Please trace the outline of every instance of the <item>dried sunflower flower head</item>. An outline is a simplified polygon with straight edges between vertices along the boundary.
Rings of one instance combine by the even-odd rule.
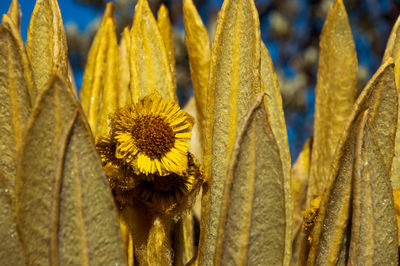
[[[187,141],[190,140],[193,123],[192,117],[180,109],[176,103],[165,101],[158,93],[152,93],[141,100],[136,104],[119,109],[111,117],[111,128],[109,136],[102,136],[97,138],[96,145],[97,150],[102,160],[104,169],[106,173],[117,200],[121,205],[130,204],[133,197],[156,211],[164,213],[170,213],[174,210],[180,210],[188,208],[202,182],[200,165],[189,151]]]

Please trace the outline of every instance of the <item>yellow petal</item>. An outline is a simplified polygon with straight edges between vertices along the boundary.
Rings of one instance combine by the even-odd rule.
[[[199,251],[199,265],[212,265],[214,261],[216,242],[216,231],[218,227],[219,213],[221,208],[223,188],[226,171],[239,124],[256,97],[261,92],[260,77],[260,33],[258,15],[254,2],[250,0],[225,0],[220,12],[215,39],[213,45],[207,99],[207,121],[204,160],[205,173],[209,189],[203,193],[201,231]]]
[[[158,92],[165,100],[176,100],[176,94],[166,49],[157,24],[149,7],[147,0],[139,0],[135,10],[134,20],[131,32],[131,87],[132,101],[136,102],[140,99],[153,92]]]
[[[320,50],[316,90],[316,102],[314,128],[314,136],[312,154],[311,170],[307,200],[307,205],[316,196],[320,195],[324,190],[327,185],[330,167],[337,144],[343,130],[343,127],[351,112],[355,100],[357,80],[357,59],[354,42],[347,16],[342,0],[335,0],[328,14],[320,39]]]

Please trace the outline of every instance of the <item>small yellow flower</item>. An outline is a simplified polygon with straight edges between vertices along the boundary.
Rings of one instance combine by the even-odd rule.
[[[134,197],[138,199],[146,205],[156,211],[167,214],[175,213],[175,210],[182,210],[186,209],[190,206],[196,195],[202,182],[202,174],[199,163],[192,154],[188,153],[187,156],[188,160],[187,167],[188,169],[186,174],[181,176],[173,173],[168,175],[162,176],[155,174],[144,180],[133,190]]]
[[[144,98],[136,104],[121,109],[116,112],[112,118],[111,128],[111,135],[116,141],[116,158],[123,160],[132,167],[137,174],[142,173],[146,175],[157,173],[162,176],[172,173],[182,175],[186,172],[188,163],[187,161],[188,141],[190,140],[193,121],[192,117],[180,109],[176,103],[164,101],[159,94],[153,93]]]

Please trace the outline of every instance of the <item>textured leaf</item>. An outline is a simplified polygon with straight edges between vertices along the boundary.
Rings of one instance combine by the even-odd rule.
[[[92,137],[80,111],[80,107],[75,97],[60,76],[57,75],[51,78],[49,85],[40,95],[31,119],[19,154],[16,181],[16,202],[17,224],[28,265],[124,265],[124,255],[118,220],[107,181],[93,143]]]
[[[11,20],[17,28],[18,29],[20,29],[21,14],[19,5],[18,0],[12,0],[8,11],[7,14]]]
[[[253,1],[247,0],[232,1],[228,0],[224,2],[220,13],[213,48],[208,88],[206,142],[204,158],[205,178],[208,183],[203,187],[201,232],[199,248],[199,265],[212,265],[215,258],[216,236],[219,220],[219,216],[222,200],[226,171],[238,128],[238,126],[256,97],[261,92],[260,77],[260,36],[258,14]]]
[[[170,240],[167,235],[168,229],[166,228],[165,221],[158,217],[152,223],[147,242],[147,265],[172,265],[172,261],[171,246]]]
[[[291,174],[292,192],[293,215],[292,234],[293,239],[298,236],[299,230],[302,224],[303,218],[301,212],[307,209],[306,202],[306,193],[308,185],[309,173],[311,161],[312,139],[313,138],[309,138],[305,143],[302,150],[299,155],[295,163],[292,168]]]
[[[357,80],[357,60],[354,42],[347,16],[342,0],[335,0],[328,14],[320,39],[320,50],[318,70],[316,90],[316,102],[314,126],[314,138],[309,186],[307,200],[307,205],[316,196],[320,195],[324,190],[328,184],[329,170],[335,151],[337,143],[343,130],[344,125],[350,114],[355,100]]]
[[[31,71],[23,42],[21,37],[15,25],[7,15],[3,15],[0,27],[0,122],[0,171],[4,178],[4,189],[9,190],[12,202],[14,199],[14,188],[16,168],[16,158],[17,150],[20,144],[25,127],[31,113],[31,103],[30,92],[35,90]]]
[[[37,0],[32,14],[28,30],[27,41],[27,51],[32,65],[34,80],[39,91],[44,89],[53,72],[54,67],[61,74],[64,79],[68,80],[68,68],[67,45],[66,37],[63,26],[63,23],[57,0]]]
[[[350,264],[355,265],[398,265],[398,260],[397,225],[393,202],[392,190],[388,171],[382,159],[381,153],[377,145],[373,131],[368,125],[368,123],[364,123],[362,131],[360,133],[361,141],[357,142],[356,153],[355,168],[353,180],[352,203],[352,213],[351,236],[349,258]]]
[[[182,218],[174,225],[174,232],[175,232],[173,244],[174,244],[174,265],[178,266],[185,265],[193,258],[194,254],[194,234],[195,234],[193,226],[193,216],[191,211],[186,213],[182,214]]]
[[[390,60],[381,66],[373,77],[368,83],[355,103],[354,108],[345,127],[344,133],[340,138],[334,160],[332,164],[329,182],[328,192],[324,194],[319,211],[317,224],[315,224],[312,236],[312,244],[310,254],[307,262],[312,265],[329,264],[333,264],[338,257],[346,258],[348,255],[347,247],[349,239],[346,237],[350,228],[348,225],[350,214],[350,208],[355,158],[360,156],[356,151],[356,147],[361,146],[362,137],[358,137],[359,133],[363,129],[366,122],[373,131],[378,149],[382,155],[382,162],[378,166],[385,169],[379,171],[388,175],[390,171],[394,148],[395,128],[394,126],[397,120],[397,92],[395,86],[393,70],[393,62]],[[374,215],[378,215],[385,208],[374,210]],[[363,117],[364,110],[368,110],[368,116]],[[382,193],[382,191],[376,191],[371,193]],[[374,232],[374,238],[379,233]],[[381,203],[381,207],[388,203]],[[380,196],[381,199],[387,196]]]
[[[130,104],[132,99],[130,88],[129,89],[130,83],[130,32],[129,27],[126,27],[123,32],[120,42],[119,51],[119,77],[120,75],[119,84],[119,93],[118,91],[119,100],[118,98],[120,108]]]
[[[173,77],[169,63],[166,49],[156,21],[148,5],[147,0],[139,0],[135,10],[134,20],[131,32],[131,90],[133,102],[137,102],[141,98],[153,92],[158,92],[165,100],[177,100],[176,95]]]
[[[395,65],[394,69],[396,86],[399,94],[400,78],[400,20],[400,16],[394,25],[388,41],[383,61],[391,57],[393,58]],[[395,153],[392,166],[391,173],[391,177],[392,185],[394,189],[400,189],[400,134],[397,132],[395,143]],[[398,116],[397,125],[398,130],[400,127],[400,116]],[[399,98],[399,106],[400,104],[400,96]]]
[[[115,23],[113,15],[113,4],[109,3],[101,24],[91,48],[84,77],[81,94],[82,104],[94,136],[103,135],[107,134],[109,129],[108,125],[109,115],[119,107],[118,99],[119,85],[119,64],[118,60],[119,54],[116,34],[115,31]]]
[[[263,104],[264,96],[262,95],[250,109],[238,131],[231,157],[225,183],[221,208],[219,226],[217,234],[217,244],[214,265],[288,265],[291,253],[285,251],[288,245],[290,250],[291,241],[290,236],[286,238],[286,211],[285,180],[278,146],[269,124],[267,114]]]
[[[14,216],[12,208],[10,191],[5,187],[4,183],[4,177],[0,175],[0,204],[1,208],[0,215],[0,247],[1,245],[0,254],[0,265],[24,265],[26,264],[24,260],[22,247],[18,238]]]
[[[172,75],[174,84],[176,83],[175,78],[175,72],[174,41],[173,30],[171,24],[168,10],[163,3],[161,5],[158,11],[157,17],[157,21],[161,36],[163,40],[166,49],[167,55],[168,60]]]
[[[289,263],[291,249],[292,225],[292,214],[291,185],[291,161],[285,120],[283,111],[282,100],[278,80],[275,71],[274,71],[272,62],[267,49],[263,42],[261,42],[261,81],[262,91],[266,93],[265,102],[269,123],[279,149],[280,157],[283,169],[283,185],[285,200],[286,221],[285,248],[285,264]]]
[[[185,30],[185,39],[189,58],[189,62],[194,93],[196,102],[197,114],[201,136],[200,138],[202,146],[204,146],[205,127],[207,95],[207,85],[209,72],[211,53],[210,48],[210,44],[207,31],[194,5],[192,0],[183,0],[183,22]]]

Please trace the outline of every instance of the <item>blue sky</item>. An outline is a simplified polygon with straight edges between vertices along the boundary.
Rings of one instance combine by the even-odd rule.
[[[92,20],[102,14],[93,9],[86,5],[78,4],[73,0],[58,0],[64,23],[65,24],[74,22],[73,23],[77,25],[80,30],[84,30],[89,24]],[[36,0],[19,0],[20,5],[22,13],[21,31],[23,39],[26,39],[26,32],[28,27],[30,16],[33,10]],[[0,0],[0,13],[3,14],[7,12],[11,0]]]

